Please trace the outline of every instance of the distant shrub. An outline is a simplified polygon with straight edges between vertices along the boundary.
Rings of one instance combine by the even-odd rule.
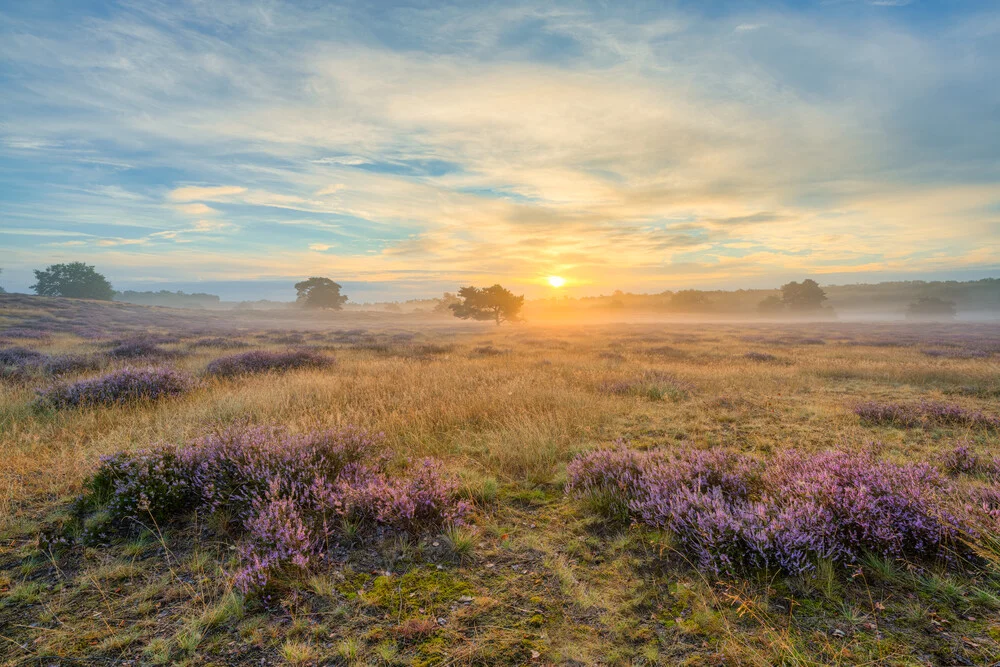
[[[63,355],[54,355],[45,360],[42,366],[43,371],[49,375],[62,375],[88,371],[99,370],[105,366],[105,359],[98,355],[65,354]]]
[[[205,371],[210,375],[218,377],[231,377],[250,374],[295,370],[306,368],[325,368],[334,365],[334,358],[309,350],[297,350],[278,352],[257,350],[219,358],[211,362]]]
[[[991,357],[990,351],[975,349],[926,349],[921,352],[927,356],[934,358],[965,359],[981,359]]]
[[[215,337],[197,340],[190,342],[188,346],[195,349],[200,348],[239,349],[244,349],[252,345],[245,341],[231,338]]]
[[[950,426],[954,425],[1000,429],[1000,418],[985,414],[980,411],[968,410],[957,405],[930,401],[925,401],[915,404],[901,404],[870,401],[855,406],[854,411],[864,423],[872,425],[886,425],[906,428],[915,427]]]
[[[958,444],[942,456],[941,461],[942,468],[949,474],[953,475],[966,474],[974,474],[997,475],[1000,471],[1000,462],[996,459],[987,459],[975,453],[966,444]]]
[[[163,358],[176,356],[175,352],[162,349],[155,343],[146,340],[138,339],[140,340],[124,341],[110,348],[106,353],[109,358],[124,360],[133,360],[143,358]]]
[[[639,396],[654,400],[661,400],[668,399],[676,401],[685,399],[692,393],[694,388],[691,384],[678,379],[671,375],[655,370],[648,370],[636,378],[609,380],[602,382],[597,389],[603,393],[625,396]]]
[[[9,347],[11,348],[0,349],[0,366],[22,366],[42,363],[46,359],[46,355],[37,351],[22,347]]]
[[[139,452],[125,452],[106,457],[87,486],[91,499],[104,503],[111,520],[123,528],[152,518],[159,522],[185,518],[197,511],[208,513],[218,512],[234,521],[246,536],[239,550],[242,565],[236,576],[237,586],[244,592],[261,589],[281,570],[307,568],[321,557],[331,539],[336,539],[345,522],[418,534],[462,523],[470,508],[457,498],[458,489],[434,460],[424,460],[392,476],[387,468],[382,437],[352,427],[294,435],[280,428],[235,426],[213,434],[188,447],[163,445]]]
[[[45,390],[39,391],[36,403],[37,407],[70,408],[95,405],[108,405],[123,404],[145,400],[154,400],[183,394],[193,387],[193,378],[172,369],[151,367],[149,368],[124,368],[93,379],[86,379],[73,383],[56,385]]]
[[[632,520],[671,532],[682,550],[694,559],[698,567],[709,571],[732,573],[745,568],[776,568],[793,574],[811,570],[820,558],[851,565],[867,552],[894,558],[935,559],[950,549],[962,549],[961,539],[973,534],[947,506],[950,487],[930,466],[917,464],[897,465],[878,460],[873,456],[834,452],[815,454],[787,452],[764,465],[748,457],[724,452],[686,449],[639,452],[621,447],[584,454],[568,464],[568,493],[589,499],[595,509],[612,518]]]
[[[770,363],[778,361],[778,357],[768,353],[756,351],[750,351],[743,355],[746,360],[757,362]]]
[[[47,330],[42,330],[19,327],[17,328],[11,328],[4,330],[0,333],[4,338],[43,341],[51,338],[51,332]]]
[[[491,345],[481,345],[473,348],[472,353],[478,356],[501,356],[509,353],[509,350],[497,348]]]

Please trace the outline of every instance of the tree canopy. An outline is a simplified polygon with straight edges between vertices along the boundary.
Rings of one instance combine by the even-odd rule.
[[[307,308],[341,310],[348,297],[340,293],[342,286],[327,277],[311,277],[294,285],[297,292],[297,302]]]
[[[825,293],[813,279],[805,279],[800,283],[792,281],[781,287],[782,295],[781,299],[783,303],[789,310],[802,311],[817,310],[821,308],[823,303],[827,298]]]
[[[950,319],[955,317],[957,313],[957,308],[954,302],[935,297],[923,297],[908,305],[906,313],[907,318],[916,319]]]
[[[109,281],[92,266],[81,262],[51,265],[44,270],[34,270],[36,283],[30,287],[40,296],[58,296],[72,298],[82,298],[111,301],[114,295],[114,291]]]
[[[512,292],[495,283],[492,287],[478,288],[471,286],[461,288],[457,295],[460,301],[449,306],[455,316],[464,319],[487,320],[493,319],[498,326],[505,321],[517,321],[524,302],[524,296],[515,296]]]

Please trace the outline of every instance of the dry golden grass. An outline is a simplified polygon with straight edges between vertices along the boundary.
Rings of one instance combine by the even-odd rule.
[[[864,618],[879,618],[875,598],[863,588],[819,594],[811,621],[800,624],[771,599],[773,582],[753,582],[747,589],[719,588],[677,559],[663,558],[664,539],[635,530],[609,536],[560,494],[564,464],[576,453],[623,437],[638,447],[684,443],[735,448],[763,457],[785,448],[819,449],[881,441],[887,455],[903,460],[932,460],[944,448],[966,439],[985,451],[1000,445],[1000,434],[980,429],[897,429],[864,427],[850,409],[862,400],[943,400],[996,414],[1000,355],[977,359],[931,358],[920,351],[929,344],[888,347],[854,344],[911,330],[883,325],[589,324],[445,327],[413,321],[379,325],[413,331],[413,342],[382,337],[377,347],[329,339],[317,342],[338,360],[333,368],[219,380],[202,376],[208,362],[231,351],[164,344],[185,354],[167,363],[201,377],[200,386],[184,398],[134,406],[49,412],[32,409],[35,384],[0,383],[0,524],[27,525],[65,507],[104,454],[166,442],[185,443],[219,425],[245,418],[297,430],[352,423],[382,433],[398,457],[433,455],[473,486],[491,478],[500,485],[479,501],[474,549],[449,563],[448,576],[472,583],[477,600],[452,612],[462,632],[448,627],[418,641],[393,635],[405,619],[372,601],[373,578],[336,571],[305,580],[278,616],[243,617],[224,575],[231,552],[215,541],[203,551],[178,537],[165,558],[132,563],[149,545],[127,543],[116,558],[88,550],[76,576],[81,589],[47,593],[26,578],[49,567],[43,555],[5,577],[16,598],[49,604],[65,625],[38,640],[45,650],[146,655],[146,660],[199,662],[202,653],[223,661],[233,632],[267,660],[301,665],[324,660],[407,661],[507,664],[575,659],[588,664],[943,664],[948,656],[927,658],[928,642],[941,637],[904,626],[839,641],[829,629],[865,624],[841,609],[865,603]],[[420,561],[423,545],[398,545],[375,556],[380,570]],[[24,344],[48,352],[85,352],[100,349],[93,343],[61,335],[41,344]],[[1000,627],[990,612],[974,611],[980,658],[996,647],[984,627]],[[649,379],[667,388],[662,394],[609,392],[609,384]],[[299,324],[321,332],[354,327],[347,315],[323,326]],[[761,363],[743,358],[747,351],[768,352],[778,359]],[[104,626],[105,620],[142,623],[129,632]],[[778,341],[787,338],[826,338],[824,345]],[[975,334],[996,340],[999,328],[978,327]],[[936,328],[932,334],[967,333],[966,328]],[[156,622],[155,603],[171,613]],[[381,332],[368,321],[369,337]],[[933,614],[946,613],[932,600]]]

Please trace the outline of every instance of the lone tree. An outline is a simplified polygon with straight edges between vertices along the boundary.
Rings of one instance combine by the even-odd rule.
[[[51,265],[44,270],[34,270],[36,283],[30,287],[40,296],[58,296],[72,298],[82,298],[111,301],[114,295],[114,291],[109,281],[101,274],[95,271],[94,267],[81,262]]]
[[[493,319],[498,326],[505,321],[517,321],[524,302],[524,295],[516,296],[511,292],[497,284],[487,288],[478,288],[471,286],[461,288],[458,292],[458,297],[460,301],[449,306],[455,316],[464,319],[487,320]]]
[[[781,286],[782,302],[789,310],[802,311],[820,310],[822,304],[827,298],[825,293],[816,282],[810,279],[806,279],[799,283],[794,281]]]
[[[1,285],[0,287],[0,294],[4,294],[6,293],[3,287]],[[2,274],[3,270],[4,269],[0,268],[0,274]]]
[[[782,299],[775,295],[770,295],[759,302],[757,306],[757,311],[763,315],[774,315],[783,311],[784,307],[784,303]]]
[[[951,319],[955,317],[957,313],[957,308],[954,302],[941,299],[937,297],[923,297],[912,303],[907,307],[906,316],[909,319]]]
[[[341,285],[325,277],[312,277],[307,280],[294,284],[297,292],[297,302],[307,308],[341,310],[344,303],[348,300],[347,296],[340,293]]]

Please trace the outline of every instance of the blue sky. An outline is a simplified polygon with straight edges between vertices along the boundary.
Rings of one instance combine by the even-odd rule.
[[[503,282],[537,297],[548,295],[545,276],[564,275],[569,293],[767,286],[805,276],[838,283],[905,278],[973,278],[1000,274],[1000,12],[995,2],[897,0],[806,2],[509,3],[155,2],[35,2],[0,2],[0,286],[26,291],[33,268],[78,259],[97,265],[119,289],[205,289],[229,298],[292,298],[291,283],[311,274],[337,278],[358,300],[432,296],[464,284]]]

